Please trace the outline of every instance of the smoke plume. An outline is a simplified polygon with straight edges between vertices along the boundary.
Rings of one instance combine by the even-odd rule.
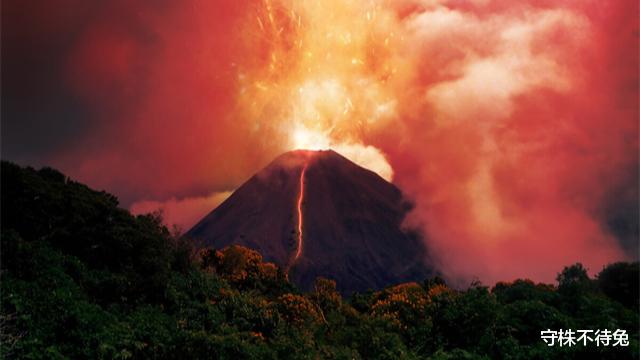
[[[475,276],[486,282],[522,277],[551,282],[562,266],[579,261],[595,272],[606,263],[638,256],[638,5],[636,1],[552,0],[426,0],[374,1],[348,0],[308,1],[281,0],[164,2],[152,5],[118,1],[98,4],[67,0],[64,8],[56,2],[2,9],[16,21],[3,24],[3,49],[15,74],[29,73],[31,64],[48,69],[41,78],[51,82],[42,89],[62,89],[71,106],[52,114],[83,114],[71,131],[60,121],[62,139],[36,159],[59,167],[80,180],[116,193],[137,212],[157,207],[171,208],[173,220],[188,225],[205,202],[234,189],[281,152],[298,148],[332,148],[398,185],[415,205],[405,223],[422,228],[428,245],[448,279],[465,283]],[[41,46],[51,63],[43,64],[43,57],[25,50],[25,43]],[[20,113],[20,103],[9,102],[2,114]],[[12,76],[8,79],[18,85],[33,78]]]

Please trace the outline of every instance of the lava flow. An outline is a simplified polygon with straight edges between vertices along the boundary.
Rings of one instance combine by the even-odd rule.
[[[302,249],[303,241],[303,213],[302,206],[304,199],[304,181],[305,173],[307,168],[307,164],[305,164],[300,174],[300,180],[299,178],[300,185],[300,189],[297,203],[298,223],[298,233],[297,250],[293,261],[295,262],[299,257],[301,253]]]

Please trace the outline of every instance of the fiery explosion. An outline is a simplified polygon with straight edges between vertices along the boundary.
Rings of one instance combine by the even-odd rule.
[[[478,276],[486,282],[518,276],[551,282],[559,268],[579,260],[595,272],[606,262],[624,259],[637,251],[638,233],[638,28],[638,1],[464,0],[333,1],[253,0],[245,2],[168,2],[161,6],[116,1],[97,7],[78,0],[67,0],[67,7],[52,1],[46,10],[20,21],[42,45],[66,43],[64,52],[50,65],[64,64],[55,80],[71,89],[74,100],[91,109],[89,128],[50,156],[48,163],[95,187],[113,190],[125,204],[168,204],[179,210],[183,204],[213,204],[279,154],[295,148],[333,149],[397,184],[416,206],[406,223],[423,228],[430,248],[450,278]]]
[[[254,8],[254,13],[247,17],[248,24],[243,24],[244,38],[249,47],[257,48],[260,55],[255,61],[238,65],[239,97],[240,109],[247,112],[244,116],[256,120],[256,129],[275,128],[289,149],[333,149],[346,155],[356,162],[375,171],[388,180],[392,178],[392,170],[381,151],[375,147],[364,145],[363,140],[372,129],[382,127],[392,121],[397,101],[389,81],[398,74],[398,67],[403,66],[396,49],[400,40],[393,30],[395,20],[393,14],[383,9],[381,2],[341,1],[318,2],[308,1],[265,1]]]
[[[438,1],[392,3],[354,0],[321,2],[264,1],[243,25],[244,38],[259,55],[254,61],[239,65],[239,108],[246,118],[253,119],[257,130],[272,129],[289,149],[304,148],[317,149],[332,148],[390,180],[395,172],[397,182],[417,203],[408,221],[425,229],[432,249],[438,254],[445,267],[451,266],[450,278],[467,278],[481,272],[485,280],[503,278],[505,273],[522,273],[550,280],[558,267],[577,260],[593,266],[624,257],[608,229],[592,217],[592,211],[599,206],[591,184],[579,180],[598,172],[622,174],[633,159],[596,133],[608,121],[585,112],[583,105],[597,94],[590,91],[590,61],[579,57],[591,53],[588,39],[598,35],[587,10],[567,6],[554,8],[514,5],[507,11],[474,3],[458,7]],[[620,128],[635,129],[632,109],[619,111]],[[602,151],[622,162],[607,165],[592,157]],[[539,237],[555,245],[553,250],[539,244]],[[539,266],[536,259],[544,259],[546,266]]]

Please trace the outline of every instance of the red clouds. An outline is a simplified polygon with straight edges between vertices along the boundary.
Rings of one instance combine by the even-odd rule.
[[[623,15],[637,9],[637,4],[628,3],[602,7],[601,3],[512,5],[488,1],[486,5],[424,8],[407,17],[421,55],[417,60],[422,66],[413,85],[418,97],[407,100],[417,108],[402,119],[405,131],[389,145],[381,137],[377,145],[388,154],[399,184],[416,199],[416,208],[409,221],[423,226],[449,277],[466,279],[476,275],[486,282],[523,276],[551,282],[563,264],[581,261],[593,270],[625,256],[611,229],[607,212],[611,207],[637,204],[638,135],[637,90],[638,70],[631,63],[637,64],[637,17]],[[611,198],[613,189],[625,189],[626,197]],[[395,144],[399,137],[404,140],[399,147]],[[637,220],[634,238],[637,243]]]
[[[279,151],[260,147],[260,139],[252,139],[246,128],[251,125],[233,115],[236,72],[234,61],[243,56],[233,36],[245,7],[234,2],[192,2],[188,4],[168,4],[158,7],[127,4],[109,5],[97,16],[97,20],[81,32],[68,58],[67,68],[68,78],[78,96],[91,105],[96,118],[100,119],[71,152],[60,155],[57,160],[81,179],[99,187],[116,190],[128,204],[134,200],[207,195],[212,191],[232,189]]]
[[[137,211],[163,205],[174,221],[188,225],[219,192],[231,191],[275,156],[301,144],[342,149],[353,159],[386,172],[416,204],[407,224],[422,226],[430,248],[449,278],[467,280],[474,275],[487,282],[525,276],[550,282],[563,266],[579,260],[594,271],[607,262],[626,258],[624,250],[637,250],[638,144],[638,6],[636,1],[439,1],[435,0],[294,2],[290,1],[194,1],[141,5],[123,1],[94,5],[76,2],[66,7],[50,5],[51,11],[34,11],[30,21],[41,23],[32,36],[52,36],[61,43],[58,70],[75,96],[90,109],[87,129],[47,160],[88,184],[113,191]]]

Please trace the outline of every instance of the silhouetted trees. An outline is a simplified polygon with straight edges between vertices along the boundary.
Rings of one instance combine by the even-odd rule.
[[[606,267],[598,274],[597,281],[598,285],[605,295],[632,309],[636,308],[640,305],[640,300],[638,296],[640,293],[639,288],[640,282],[639,273],[640,275],[639,262],[631,263],[617,262]]]
[[[593,280],[581,264],[569,265],[558,274],[558,286],[523,280],[497,283],[492,289],[477,283],[464,290],[450,288],[442,278],[427,279],[422,283],[399,284],[380,291],[370,291],[342,299],[333,280],[318,278],[312,292],[302,293],[289,283],[281,269],[264,261],[258,252],[235,245],[224,249],[194,249],[192,242],[166,230],[158,214],[135,216],[118,207],[117,199],[108,193],[94,191],[52,169],[33,170],[2,162],[2,189],[0,350],[3,358],[142,359],[209,358],[226,359],[525,359],[638,358],[638,263],[615,263],[604,268]],[[540,338],[541,329],[625,329],[629,335],[630,347],[548,347]]]

